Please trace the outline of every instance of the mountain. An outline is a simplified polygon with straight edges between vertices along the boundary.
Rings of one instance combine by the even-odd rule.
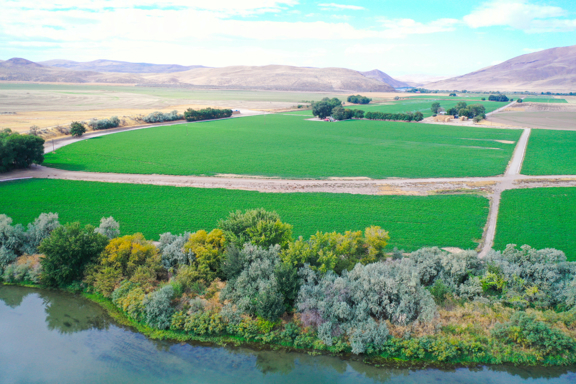
[[[363,76],[370,78],[380,81],[389,85],[395,88],[409,87],[410,86],[406,83],[393,78],[387,74],[377,69],[372,70],[364,72],[360,72]]]
[[[342,91],[361,92],[395,92],[394,88],[377,80],[365,77],[359,72],[342,68],[308,68],[276,65],[262,66],[237,66],[218,68],[195,68],[184,71],[165,73],[135,73],[105,72],[73,69],[44,65],[19,58],[14,58],[0,63],[0,81],[64,82],[69,83],[103,83],[132,84],[157,86],[197,87],[201,88],[238,89],[326,92]],[[59,61],[55,64],[66,65],[67,61]],[[102,67],[111,68],[107,64]]]
[[[444,76],[436,76],[421,74],[413,74],[407,75],[397,76],[396,79],[400,81],[404,82],[410,86],[415,87],[421,87],[428,83],[440,81],[450,77]]]
[[[103,72],[130,73],[169,73],[186,71],[195,68],[205,68],[199,65],[187,66],[172,64],[161,64],[137,63],[109,60],[96,60],[88,62],[79,62],[67,60],[51,60],[38,63],[46,66],[76,70]]]
[[[297,91],[353,91],[376,92],[395,92],[394,88],[389,85],[374,79],[368,78],[356,71],[342,68],[308,68],[278,65],[269,65],[267,66],[234,66],[219,68],[200,68],[178,73],[153,75],[145,76],[148,81],[156,83],[188,84],[198,86],[225,88]]]
[[[118,83],[133,84],[141,81],[140,77],[129,74],[103,74],[98,72],[88,71],[76,71],[45,66],[22,58],[13,58],[0,63],[0,81],[21,81],[44,82],[86,83]]]
[[[519,56],[499,64],[464,75],[437,82],[426,84],[426,88],[442,90],[458,90],[501,91],[531,91],[572,92],[576,90],[576,45],[573,46],[554,48]]]

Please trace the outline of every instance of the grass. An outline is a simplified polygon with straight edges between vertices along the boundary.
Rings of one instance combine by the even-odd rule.
[[[232,174],[272,176],[294,178],[357,177],[385,178],[390,177],[442,177],[487,176],[502,174],[511,156],[514,145],[498,143],[494,139],[516,141],[520,135],[520,130],[501,130],[466,127],[358,120],[335,123],[308,121],[294,116],[264,115],[259,116],[145,129],[90,139],[61,148],[54,154],[46,155],[45,165],[61,169],[100,172],[155,174],[198,175]]]
[[[565,252],[569,260],[576,261],[576,239],[573,235],[576,231],[576,188],[538,188],[534,189],[522,189],[503,191],[498,220],[498,224],[494,249],[503,249],[506,244],[512,243],[520,245],[527,244],[537,249],[548,248],[555,248]]]
[[[524,102],[547,103],[568,103],[567,100],[548,97],[528,97],[523,99]]]
[[[546,130],[534,129],[531,133],[523,166],[522,173],[528,175],[576,175],[576,158],[574,155],[576,152],[576,132],[572,131]]]
[[[473,195],[401,196],[378,196],[320,193],[264,193],[244,191],[76,181],[45,179],[31,179],[0,183],[0,212],[12,217],[15,223],[26,224],[43,212],[57,212],[62,223],[77,221],[86,224],[98,225],[101,218],[111,216],[120,222],[122,234],[142,232],[147,238],[158,239],[159,234],[169,231],[173,233],[215,228],[219,219],[226,218],[231,211],[262,207],[279,213],[284,221],[294,225],[294,236],[302,235],[307,237],[319,230],[329,232],[334,231],[361,230],[371,225],[378,225],[390,232],[391,239],[390,246],[397,246],[408,251],[425,246],[453,246],[467,249],[476,247],[481,236],[488,212],[488,199]]]

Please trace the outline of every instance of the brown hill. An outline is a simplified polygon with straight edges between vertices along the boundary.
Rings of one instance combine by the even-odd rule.
[[[394,88],[382,82],[368,78],[356,71],[342,68],[310,68],[276,65],[266,66],[234,66],[219,68],[200,68],[178,73],[154,75],[144,75],[147,81],[155,83],[188,84],[198,86],[205,86],[223,88],[253,89],[295,91],[355,91],[394,92]]]
[[[143,80],[138,75],[120,74],[103,74],[98,72],[88,71],[76,71],[49,67],[21,58],[13,58],[6,61],[0,62],[0,81],[20,81],[43,82],[87,83],[137,83]]]
[[[377,80],[368,78],[356,71],[342,68],[309,68],[274,65],[257,67],[237,66],[218,68],[197,68],[184,71],[169,73],[127,73],[87,71],[53,67],[43,65],[19,58],[14,58],[0,63],[0,81],[64,82],[69,83],[128,83],[144,85],[190,87],[189,86],[226,89],[242,89],[296,91],[315,91],[394,92],[394,88]]]
[[[79,62],[68,60],[51,60],[38,63],[46,66],[69,69],[100,72],[127,73],[169,73],[186,71],[195,68],[204,68],[204,66],[197,65],[189,66],[185,66],[173,64],[161,64],[139,63],[109,60],[96,60],[88,62]]]
[[[506,91],[532,91],[571,92],[576,91],[576,45],[573,46],[554,48],[519,56],[500,64],[486,68],[461,76],[437,82],[426,84],[426,88],[442,90],[453,90]]]
[[[387,84],[395,88],[409,87],[410,85],[406,83],[393,78],[387,74],[377,69],[372,70],[364,72],[359,72],[366,77],[374,79]]]

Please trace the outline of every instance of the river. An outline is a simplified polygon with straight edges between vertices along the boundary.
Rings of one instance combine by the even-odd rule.
[[[448,370],[432,369],[395,369],[369,366],[361,362],[326,356],[312,356],[302,353],[269,351],[178,343],[152,340],[126,327],[117,325],[99,306],[79,296],[62,292],[0,285],[0,383],[254,383],[296,383],[300,384],[341,383],[538,383],[576,383],[576,368],[526,368],[495,366],[473,369],[461,368]]]

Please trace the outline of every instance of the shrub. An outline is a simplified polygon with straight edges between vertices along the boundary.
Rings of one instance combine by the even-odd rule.
[[[120,308],[132,318],[138,321],[144,321],[144,306],[143,302],[145,297],[145,293],[138,285],[128,281],[124,281],[112,294],[112,300],[115,305]]]
[[[111,239],[118,237],[120,234],[119,223],[114,220],[113,217],[105,218],[101,218],[99,227],[95,229],[95,232],[103,235]]]
[[[42,268],[42,282],[48,286],[61,287],[83,279],[86,266],[97,261],[98,255],[104,250],[109,240],[104,236],[94,232],[94,226],[88,225],[82,228],[78,222],[57,227],[49,236],[43,240],[38,250],[46,256],[41,260]]]
[[[0,130],[0,173],[9,171],[16,169],[28,168],[32,163],[41,164],[44,160],[44,139],[31,135],[21,135],[8,129]]]
[[[8,265],[0,275],[0,281],[3,281],[7,283],[32,283],[36,284],[40,283],[41,266],[38,257],[22,256],[17,261],[12,264]],[[0,267],[0,272],[3,270]]]
[[[172,286],[168,284],[157,290],[146,295],[143,301],[145,320],[149,326],[160,329],[168,329],[170,326],[172,317],[174,310],[171,305],[171,301],[174,296],[174,291]]]
[[[183,116],[178,114],[176,110],[173,111],[169,113],[163,113],[158,111],[150,113],[150,114],[142,118],[143,121],[147,123],[156,123],[168,121],[172,121],[179,120],[183,119]]]
[[[359,262],[365,264],[379,260],[385,256],[383,251],[389,239],[388,233],[376,225],[365,229],[364,236],[361,231],[348,231],[343,234],[318,232],[307,240],[300,237],[294,242],[289,244],[288,248],[282,251],[281,258],[285,262],[298,267],[308,264],[314,270],[323,273],[332,270],[339,274],[346,269],[350,270]]]
[[[520,311],[513,314],[510,320],[503,324],[497,324],[491,333],[494,337],[507,344],[517,344],[521,345],[525,348],[530,347],[538,349],[545,355],[559,355],[576,351],[576,342],[570,337],[558,329],[554,329],[542,322],[536,320],[535,316]]]
[[[256,315],[274,322],[285,310],[284,301],[275,271],[280,262],[279,253],[280,249],[278,245],[266,249],[247,243],[238,255],[242,268],[239,274],[229,279],[227,285],[222,291],[220,296],[222,300],[230,300],[242,312],[252,315]]]
[[[24,229],[22,225],[11,226],[12,219],[4,214],[0,214],[0,268],[5,267],[14,262],[19,254],[21,254],[21,250],[25,241],[25,236]]]
[[[216,278],[223,275],[220,268],[222,255],[223,255],[225,240],[223,231],[219,229],[215,229],[208,233],[203,230],[198,231],[190,235],[187,242],[184,245],[184,251],[193,256],[195,261],[190,265],[195,267],[198,273],[198,277],[208,283],[212,282]]]
[[[358,104],[368,104],[373,100],[369,98],[364,96],[358,95],[350,95],[352,96],[348,96],[347,101],[351,103]]]
[[[105,248],[100,258],[100,265],[107,267],[112,267],[120,270],[121,274],[127,278],[131,278],[139,266],[146,266],[157,270],[160,266],[160,259],[156,247],[150,242],[146,240],[142,234],[138,233],[137,234],[124,236],[119,238],[112,239]]]
[[[108,119],[91,119],[88,124],[89,127],[94,130],[100,130],[114,128],[118,127],[120,125],[120,121],[118,117],[114,116]]]
[[[184,246],[188,240],[191,234],[189,232],[179,235],[173,235],[168,232],[160,235],[159,243],[160,243],[158,247],[161,253],[162,263],[165,269],[177,268],[184,265],[191,265],[194,261],[195,257],[191,250],[184,250]]]
[[[71,135],[77,137],[81,137],[86,131],[86,127],[85,129],[84,125],[79,122],[72,122],[71,124],[70,131],[69,131]]]
[[[233,111],[230,109],[215,109],[209,108],[198,110],[194,110],[190,108],[184,112],[184,118],[188,121],[199,121],[215,119],[223,118],[227,118],[232,116]]]
[[[241,248],[247,241],[265,248],[278,243],[283,249],[288,246],[292,239],[292,226],[281,222],[280,217],[276,212],[269,212],[262,208],[249,210],[245,212],[238,211],[231,213],[227,219],[219,221],[218,226],[224,233],[227,244],[233,244]]]

